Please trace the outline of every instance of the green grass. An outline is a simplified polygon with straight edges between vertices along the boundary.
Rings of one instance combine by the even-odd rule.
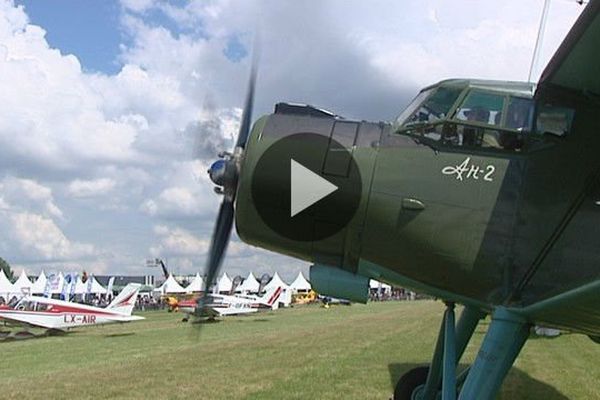
[[[231,317],[214,324],[205,324],[199,336],[195,327],[180,322],[181,315],[164,312],[145,312],[146,320],[137,323],[80,329],[64,336],[0,343],[0,399],[121,398],[142,399],[389,399],[398,376],[411,368],[429,361],[443,310],[441,303],[421,301],[332,307],[328,309],[312,306],[283,310],[242,317]],[[501,399],[600,399],[600,347],[582,335],[564,335],[555,339],[533,339],[528,342],[503,386]],[[486,324],[481,323],[463,361],[471,362],[485,332]]]

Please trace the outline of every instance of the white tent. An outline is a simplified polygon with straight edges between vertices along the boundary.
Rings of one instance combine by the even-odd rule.
[[[231,292],[231,291],[233,284],[232,280],[231,280],[227,274],[228,273],[225,273],[218,279],[217,284],[217,288],[216,293],[221,293],[225,292],[227,293]]]
[[[80,294],[78,295],[86,294],[87,292],[87,283],[88,282],[84,283],[81,276],[78,276],[76,281],[74,294]]]
[[[391,286],[387,284],[380,282],[376,280],[371,279],[369,282],[369,285],[370,289],[377,289],[377,290],[381,288],[382,292],[386,293],[391,292]]]
[[[47,283],[48,280],[46,276],[44,271],[42,271],[39,275],[36,280],[31,287],[31,293],[34,294],[43,294],[45,290]]]
[[[76,281],[75,294],[89,294],[87,293],[96,294],[106,294],[106,289],[100,284],[99,284],[93,275],[90,275],[86,281],[87,282],[83,282],[82,277],[79,276]],[[90,288],[88,292],[88,287]]]
[[[243,282],[240,286],[237,287],[235,291],[238,293],[258,293],[260,286],[260,284],[252,272],[250,272],[248,276]]]
[[[284,290],[289,289],[289,285],[284,282],[281,278],[277,272],[275,272],[275,273],[271,280],[267,283],[263,289],[265,291],[267,291],[271,289],[275,289],[278,287],[282,287]]]
[[[0,269],[0,297],[2,297],[6,303],[7,302],[8,302],[13,295],[14,294],[14,290],[13,285],[7,277],[4,272],[5,271]]]
[[[88,279],[92,280],[91,286],[91,290],[90,292],[94,294],[106,294],[107,290],[107,289],[102,286],[96,279],[92,274]]]
[[[204,290],[204,283],[203,279],[200,275],[198,272],[190,283],[185,289],[186,292],[189,293],[195,292],[199,292]]]
[[[174,278],[171,274],[169,276],[165,282],[158,288],[155,290],[164,293],[162,294],[173,293],[185,293],[186,291]]]
[[[302,273],[300,271],[297,277],[290,285],[290,287],[294,293],[303,292],[308,292],[311,290],[311,286]]]
[[[283,292],[279,300],[279,303],[283,303],[283,305],[287,307],[291,304],[291,290],[290,286],[285,283],[276,271],[270,282],[262,289],[266,291],[277,288],[282,286]]]
[[[20,294],[31,293],[32,282],[29,280],[25,272],[25,270],[22,270],[22,272],[19,277],[13,285],[13,291]]]

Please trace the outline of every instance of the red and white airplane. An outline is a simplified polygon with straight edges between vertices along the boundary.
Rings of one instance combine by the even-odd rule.
[[[278,301],[283,291],[283,287],[278,287],[267,291],[262,297],[250,295],[232,295],[210,294],[206,307],[206,317],[212,317],[243,314],[254,313],[262,309],[277,309],[279,305]],[[195,313],[198,301],[197,299],[191,299],[182,301],[178,303],[179,310],[190,315]]]
[[[16,325],[24,325],[43,328],[51,330],[64,330],[69,328],[123,322],[135,321],[144,319],[143,317],[131,315],[141,285],[129,283],[114,299],[106,308],[102,308],[38,296],[24,296],[14,307],[0,306],[0,319]]]

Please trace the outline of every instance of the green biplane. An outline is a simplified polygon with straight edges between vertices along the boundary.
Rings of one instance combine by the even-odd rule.
[[[208,172],[223,197],[209,255],[206,285],[214,281],[225,252],[234,220],[241,240],[253,245],[312,262],[311,281],[316,292],[366,303],[370,278],[424,292],[443,300],[447,306],[430,366],[411,370],[397,382],[394,399],[492,399],[529,336],[531,325],[539,324],[585,334],[599,342],[600,333],[600,117],[600,0],[591,1],[587,6],[544,71],[538,84],[473,80],[447,80],[423,89],[393,123],[352,121],[310,106],[280,103],[273,114],[261,117],[251,128],[251,118],[256,70],[254,62],[239,135],[233,153],[224,153]],[[480,319],[491,314],[491,323],[474,363],[462,372],[456,367]],[[465,305],[459,320],[455,322],[454,304]]]

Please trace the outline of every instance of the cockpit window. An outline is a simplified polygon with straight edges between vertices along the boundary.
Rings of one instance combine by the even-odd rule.
[[[396,125],[400,126],[411,116],[412,116],[415,111],[421,104],[426,97],[429,96],[434,89],[431,89],[420,92],[413,100],[402,112],[396,119]]]
[[[539,107],[536,122],[536,132],[539,134],[551,134],[557,136],[565,136],[570,131],[574,115],[574,110],[569,108],[552,106],[553,105],[543,105]]]
[[[397,124],[404,127],[422,123],[433,123],[446,117],[446,116],[456,101],[463,89],[448,87],[438,87],[420,93],[417,97],[397,119]]]
[[[511,97],[509,101],[505,123],[506,128],[513,129],[520,131],[530,131],[533,117],[533,100],[531,99],[515,97]]]
[[[31,301],[23,300],[19,302],[18,302],[16,306],[14,307],[18,310],[25,311],[35,311],[36,301]]]
[[[490,125],[501,125],[502,113],[505,96],[493,93],[478,91],[472,91],[467,97],[455,114],[455,119],[460,120],[478,122]]]
[[[479,88],[471,89],[461,97],[465,90],[446,86],[442,86],[421,92],[397,120],[397,133],[411,136],[432,145],[436,142],[442,147],[465,147],[486,149],[490,151],[521,151],[527,135],[531,132],[534,112],[534,103],[532,99],[500,90],[486,90]]]

